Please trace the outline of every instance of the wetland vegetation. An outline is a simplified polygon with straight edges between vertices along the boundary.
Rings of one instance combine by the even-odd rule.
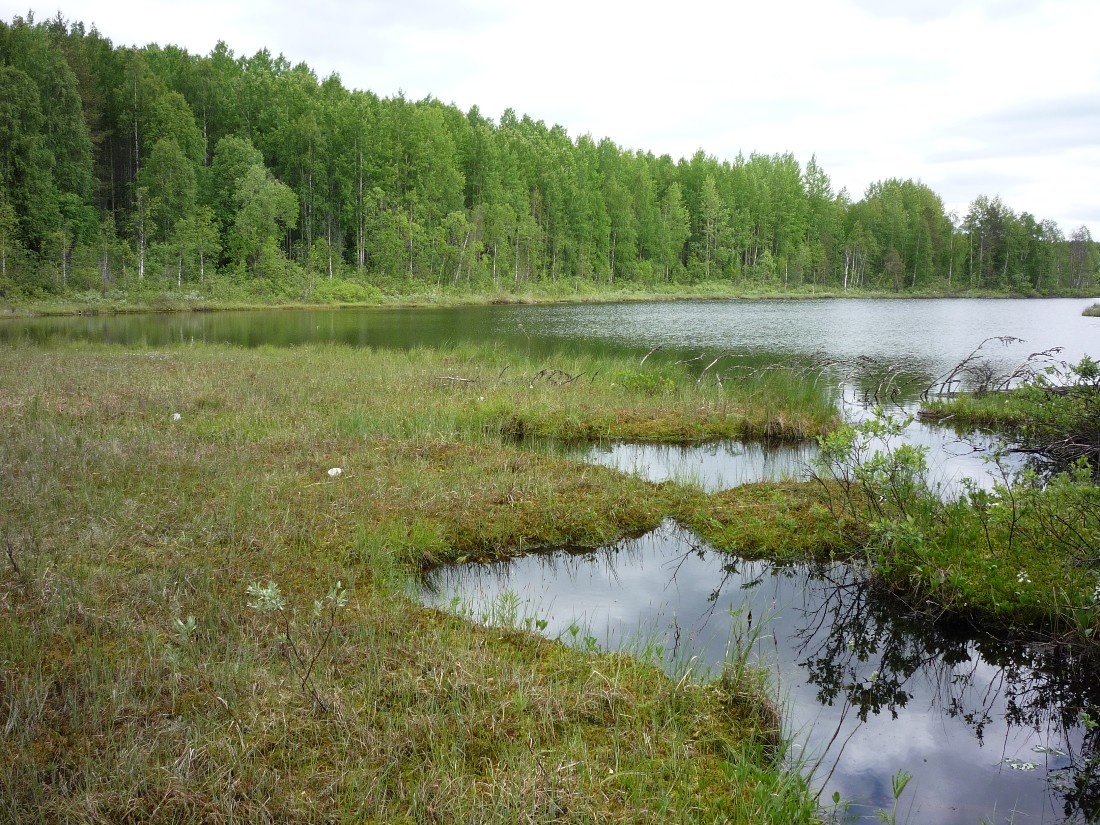
[[[1020,475],[1001,452],[995,483],[945,494],[889,415],[842,423],[835,384],[867,401],[894,403],[963,337],[1049,331],[1048,315],[999,302],[944,301],[918,313],[908,301],[801,302],[796,322],[777,301],[584,307],[548,337],[505,304],[779,296],[1090,295],[1097,282],[1098,243],[981,194],[960,217],[918,180],[883,179],[854,199],[815,161],[780,155],[657,157],[506,111],[497,122],[443,103],[353,90],[265,50],[239,58],[223,43],[204,58],[170,45],[127,48],[61,17],[0,22],[0,302],[5,315],[391,304],[478,304],[460,318],[440,309],[384,313],[241,313],[212,322],[203,311],[79,328],[5,319],[0,335],[0,758],[1,816],[13,821],[812,821],[820,814],[811,782],[790,757],[769,687],[736,646],[713,678],[663,671],[656,661],[543,639],[523,628],[485,627],[418,603],[419,575],[444,563],[499,560],[551,547],[596,548],[670,523],[739,558],[845,565],[877,599],[885,594],[922,622],[983,626],[1040,640],[1092,668],[1097,645],[1096,371],[1090,360],[1045,383],[1030,374],[921,411],[964,428],[991,427],[1007,448],[1034,458]],[[673,445],[746,438],[805,445],[821,438],[814,476],[712,490],[686,476],[646,482],[560,447],[625,441]]]
[[[923,617],[1028,628],[1092,650],[1097,617],[1096,546],[1078,541],[1095,533],[1095,488],[1082,464],[1031,487],[1009,484],[947,504],[922,485],[920,454],[905,449],[869,454],[866,439],[891,434],[888,419],[841,426],[833,394],[783,370],[721,372],[693,362],[563,352],[553,357],[465,344],[393,350],[322,345],[244,348],[216,343],[128,348],[73,342],[45,346],[16,343],[0,349],[4,565],[0,574],[5,752],[6,817],[18,820],[166,821],[234,816],[309,821],[344,815],[423,821],[606,820],[811,821],[817,811],[812,790],[787,761],[768,689],[753,669],[735,668],[717,679],[671,678],[653,662],[540,639],[526,630],[483,627],[418,605],[414,583],[421,571],[449,561],[494,560],[551,546],[599,547],[674,519],[722,551],[777,560],[854,560]],[[755,437],[822,440],[817,480],[757,483],[711,493],[686,479],[652,483],[536,445],[612,439],[668,442]]]
[[[573,437],[594,432],[584,422],[601,410],[599,435],[680,438],[781,429],[811,435],[836,424],[827,400],[811,413],[767,383],[740,388],[699,381],[685,372],[610,359],[544,362],[482,349],[383,351],[337,347],[256,348],[199,345],[149,349],[70,344],[59,347],[10,346],[0,349],[4,565],[0,573],[4,818],[18,821],[324,820],[346,816],[409,821],[652,820],[810,821],[815,807],[802,780],[777,763],[775,719],[757,680],[671,681],[655,666],[620,655],[589,655],[521,633],[478,627],[418,605],[407,584],[425,566],[463,557],[493,558],[548,544],[596,545],[655,526],[666,516],[705,507],[704,496],[674,484],[658,485],[514,444],[520,433]]]

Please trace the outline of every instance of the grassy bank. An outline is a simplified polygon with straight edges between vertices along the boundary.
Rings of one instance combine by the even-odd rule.
[[[902,597],[912,609],[933,619],[964,620],[987,626],[1035,631],[1100,654],[1100,490],[1088,458],[1047,455],[1059,460],[1014,472],[1003,457],[990,456],[997,474],[991,486],[966,485],[961,493],[948,497],[941,495],[919,449],[899,443],[901,422],[885,416],[842,428],[824,439],[819,457],[814,461],[819,492],[844,555],[864,567],[872,581]],[[1078,443],[1070,423],[1080,423],[1082,409],[1094,423],[1097,392],[1049,392],[1039,384],[996,396],[994,407],[1003,413],[987,412],[984,399],[966,398],[935,407],[960,427],[979,422],[997,422],[1009,444],[1031,444],[1036,456],[1041,453],[1037,436],[1048,433],[1056,450],[1068,441]]]
[[[252,350],[209,346],[140,350],[84,346],[0,348],[0,499],[3,503],[0,569],[1,820],[22,822],[341,821],[476,822],[811,821],[814,807],[800,780],[775,765],[776,724],[757,680],[674,681],[650,664],[619,655],[589,654],[524,633],[482,628],[419,606],[408,592],[421,567],[459,557],[492,558],[545,544],[600,544],[702,508],[700,494],[672,485],[656,485],[513,443],[518,436],[693,438],[756,432],[810,433],[832,426],[826,401],[813,410],[766,385],[719,389],[669,370],[646,371],[627,361],[535,363],[488,350],[381,352],[332,347]]]
[[[525,286],[519,289],[479,289],[422,285],[415,288],[404,282],[377,286],[350,280],[355,290],[303,294],[250,289],[240,283],[214,278],[201,291],[152,288],[73,293],[66,295],[9,298],[0,308],[0,318],[47,315],[112,314],[152,312],[217,311],[268,308],[288,309],[381,306],[448,306],[490,304],[587,303],[641,301],[759,299],[858,298],[933,298],[956,297],[983,298],[1025,297],[1057,297],[1063,294],[1020,294],[988,290],[913,290],[905,291],[854,289],[807,285],[795,287],[714,281],[698,283],[636,284],[601,284],[565,280]],[[1078,291],[1070,291],[1062,297],[1083,297]]]

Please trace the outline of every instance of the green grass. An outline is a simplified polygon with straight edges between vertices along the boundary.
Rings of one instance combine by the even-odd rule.
[[[675,484],[657,485],[515,444],[517,437],[683,439],[761,432],[793,435],[828,430],[834,424],[827,399],[813,406],[788,388],[763,384],[717,387],[666,367],[648,372],[628,360],[534,362],[488,349],[424,350],[402,353],[327,347],[280,349],[201,346],[144,350],[70,345],[0,348],[0,731],[0,822],[518,822],[809,822],[816,809],[801,779],[776,762],[777,722],[758,677],[737,672],[717,681],[673,680],[652,664],[625,655],[584,653],[524,632],[485,628],[421,606],[408,594],[421,568],[457,558],[495,558],[552,544],[598,545],[654,526],[667,516],[702,519],[708,497]],[[249,607],[248,585],[275,581],[287,605],[265,614]],[[311,607],[339,580],[348,591],[348,605],[332,613],[332,633]]]
[[[980,395],[966,394],[952,398],[931,400],[921,405],[920,418],[926,421],[952,427],[964,434],[978,428],[991,428],[1001,430],[1011,430],[1027,424],[1032,418],[1032,411],[1014,402],[1011,392],[991,392]]]
[[[1095,303],[1083,310],[1082,315],[1090,317],[1100,317],[1100,303]]]

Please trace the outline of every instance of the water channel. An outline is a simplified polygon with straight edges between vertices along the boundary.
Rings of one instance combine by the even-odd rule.
[[[1100,729],[1088,725],[1100,716],[1100,686],[1095,675],[1059,646],[990,636],[908,620],[840,567],[776,567],[719,553],[671,522],[652,534],[595,551],[545,553],[498,566],[467,566],[435,571],[424,599],[487,621],[522,621],[568,643],[609,647],[644,645],[671,670],[721,668],[731,638],[750,643],[757,662],[771,671],[804,768],[826,803],[835,790],[859,817],[890,806],[890,776],[903,769],[915,777],[902,800],[898,821],[951,823],[1100,821]],[[581,349],[670,358],[722,354],[727,366],[814,363],[842,387],[847,415],[866,415],[866,402],[883,397],[901,411],[911,410],[919,393],[977,349],[992,371],[1007,373],[1037,352],[1049,363],[1100,354],[1100,320],[1080,316],[1092,300],[902,300],[717,301],[712,302],[224,313],[19,320],[0,322],[0,344],[78,339],[147,347],[203,341],[255,346],[328,342],[375,347],[409,347],[485,340],[539,354]],[[576,456],[659,481],[672,478],[714,490],[762,479],[800,477],[813,446],[722,443],[688,447],[614,444],[586,449]],[[981,450],[945,431],[912,424],[905,438],[928,447],[933,478],[950,494],[963,476],[982,477]]]

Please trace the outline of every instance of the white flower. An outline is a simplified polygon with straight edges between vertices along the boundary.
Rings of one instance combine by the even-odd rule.
[[[1019,584],[1032,583],[1030,578],[1026,571],[1020,570],[1017,576],[1017,581]]]
[[[178,412],[172,413],[171,420],[175,422],[182,420],[182,415]]]
[[[342,475],[343,471],[341,467],[332,467],[327,472],[328,476],[332,478],[336,478]]]

